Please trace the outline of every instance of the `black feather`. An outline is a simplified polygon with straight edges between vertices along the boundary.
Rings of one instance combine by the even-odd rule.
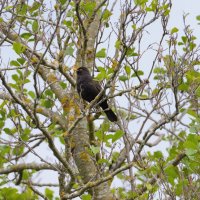
[[[93,80],[88,69],[84,67],[81,67],[77,69],[77,88],[78,92],[82,99],[86,100],[86,101],[90,102],[95,99],[95,98],[100,92],[101,91],[101,87],[99,83],[98,82]],[[115,113],[110,109],[107,103],[107,100],[104,100],[104,101],[99,104],[99,105],[104,111],[108,118],[111,122],[117,121],[117,117]],[[99,99],[98,101],[101,101],[101,99],[105,97],[105,95],[102,95]]]

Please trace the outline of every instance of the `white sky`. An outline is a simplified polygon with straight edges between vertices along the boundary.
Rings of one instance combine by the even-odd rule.
[[[181,31],[183,28],[183,13],[189,13],[189,15],[187,18],[187,24],[190,24],[192,29],[194,29],[194,34],[196,37],[200,36],[200,25],[197,24],[196,16],[200,14],[200,1],[198,0],[172,0],[173,5],[172,6],[172,10],[170,20],[168,26],[168,28],[172,28],[175,26]],[[148,37],[153,43],[158,37],[159,31],[160,31],[156,23],[150,27],[150,34]],[[40,176],[41,183],[42,182],[46,182],[44,183],[52,182],[52,180],[57,182],[57,176],[55,176],[55,173],[50,173],[50,174],[43,176]],[[44,147],[43,152],[42,150],[41,155],[43,158],[48,157],[49,151],[47,147]],[[1,58],[2,57],[8,56],[8,52],[6,52],[0,48],[1,49],[0,54]],[[56,195],[58,195],[58,191],[59,190],[55,189]],[[14,55],[10,54],[9,56],[11,57]],[[144,63],[149,63],[146,61],[144,61]],[[43,180],[41,179],[42,177],[45,179]],[[113,185],[117,186],[116,184]],[[160,23],[160,21],[157,22]]]

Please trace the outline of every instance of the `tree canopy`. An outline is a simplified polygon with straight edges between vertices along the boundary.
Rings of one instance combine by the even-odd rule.
[[[39,0],[35,1],[21,0],[2,0],[0,8],[0,79],[0,200],[22,199],[27,200],[43,199],[48,200],[59,199],[108,200],[127,199],[199,199],[200,195],[200,115],[199,111],[200,83],[200,51],[199,38],[194,34],[193,29],[187,20],[187,14],[183,15],[183,31],[176,27],[169,27],[169,21],[173,2],[169,0],[127,0],[123,1],[115,0]],[[109,121],[98,106],[98,97],[90,103],[86,103],[79,97],[76,87],[76,69],[80,67],[87,67],[96,81],[102,85],[101,94],[105,93],[111,109],[115,111],[118,121],[113,123]],[[200,22],[200,16],[196,16],[196,23]],[[151,30],[159,34],[152,35]]]

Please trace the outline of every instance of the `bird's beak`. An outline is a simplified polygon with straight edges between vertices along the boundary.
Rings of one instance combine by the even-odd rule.
[[[72,68],[74,72],[78,72],[77,71],[79,67],[80,66],[75,65],[72,67]]]

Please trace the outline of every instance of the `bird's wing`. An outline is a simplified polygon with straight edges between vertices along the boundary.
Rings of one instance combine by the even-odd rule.
[[[93,79],[93,83],[95,87],[98,91],[99,93],[102,89],[102,88],[99,82],[98,81],[94,81]]]

